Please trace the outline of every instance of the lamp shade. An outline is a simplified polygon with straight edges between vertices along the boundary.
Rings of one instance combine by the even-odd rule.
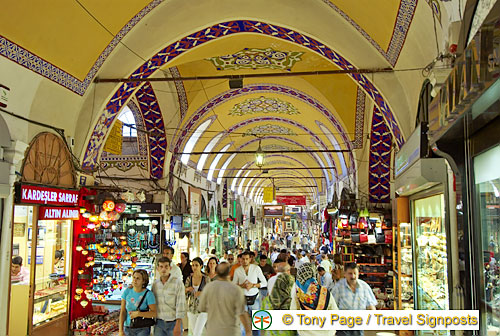
[[[256,152],[255,153],[255,162],[256,166],[260,168],[261,167],[264,165],[265,155],[261,147],[260,139],[259,142],[259,146]]]

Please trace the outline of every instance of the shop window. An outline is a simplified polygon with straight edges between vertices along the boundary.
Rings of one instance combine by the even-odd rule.
[[[479,273],[483,276],[484,290],[481,301],[483,306],[481,310],[486,313],[484,315],[488,335],[496,335],[500,334],[500,226],[500,172],[497,167],[500,165],[500,146],[497,146],[478,156],[474,160],[474,165],[476,192],[476,203],[478,216],[481,229],[481,243],[483,255],[483,272]]]
[[[42,220],[36,221],[36,214],[39,208],[35,206],[16,205],[14,209],[14,216],[12,253],[13,259],[11,277],[11,298],[9,328],[18,330],[22,326],[32,325],[34,330],[52,321],[68,314],[68,299],[71,243],[72,231],[71,220]],[[34,285],[30,293],[30,282]],[[15,335],[16,331],[10,334]],[[16,266],[20,263],[21,267]]]

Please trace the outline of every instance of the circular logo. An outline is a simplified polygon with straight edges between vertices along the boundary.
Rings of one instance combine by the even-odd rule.
[[[256,312],[255,312],[252,317],[252,323],[254,327],[260,330],[264,330],[268,329],[271,325],[272,321],[272,317],[270,313],[264,310],[260,310]]]

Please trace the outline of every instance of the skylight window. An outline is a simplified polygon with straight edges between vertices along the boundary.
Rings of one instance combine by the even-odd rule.
[[[212,120],[209,119],[204,122],[195,130],[186,144],[183,151],[185,153],[191,153],[193,150],[196,144],[201,136],[209,126],[211,124]],[[186,165],[188,164],[190,156],[190,154],[182,154],[181,158],[181,162]]]
[[[128,106],[125,106],[118,117],[118,121],[119,120],[124,124],[122,128],[122,136],[127,137],[137,137],[137,133],[135,117],[134,117],[133,113]]]

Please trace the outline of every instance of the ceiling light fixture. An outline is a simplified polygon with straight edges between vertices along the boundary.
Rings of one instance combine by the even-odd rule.
[[[261,147],[261,141],[259,138],[259,146],[256,152],[255,153],[255,162],[256,166],[260,168],[264,165],[265,155],[265,154]]]

